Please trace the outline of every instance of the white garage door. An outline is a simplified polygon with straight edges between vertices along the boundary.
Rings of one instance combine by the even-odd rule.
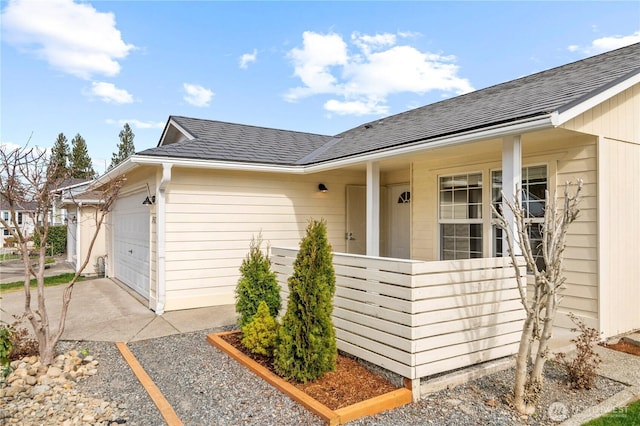
[[[114,275],[118,279],[145,298],[149,298],[149,216],[149,208],[141,203],[147,194],[141,193],[121,198],[116,203],[113,210],[113,235]]]

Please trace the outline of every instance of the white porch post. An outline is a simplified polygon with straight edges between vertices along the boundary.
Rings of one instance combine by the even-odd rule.
[[[515,238],[514,245],[514,250],[516,255],[521,255],[518,236],[513,213],[505,203],[505,199],[514,202],[516,194],[516,188],[521,188],[522,184],[521,180],[522,160],[520,135],[516,135],[503,138],[502,161],[502,189],[504,196],[502,206],[504,216],[513,232]],[[506,233],[503,233],[503,250],[507,250]]]
[[[367,162],[366,194],[366,229],[367,239],[366,254],[369,256],[379,256],[379,252],[380,208],[380,183],[379,162]]]

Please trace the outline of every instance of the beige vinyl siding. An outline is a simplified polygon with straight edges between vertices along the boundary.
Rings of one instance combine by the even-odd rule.
[[[311,175],[290,175],[275,173],[193,170],[175,167],[167,192],[166,217],[166,310],[233,303],[241,263],[248,251],[251,238],[261,232],[264,240],[272,245],[297,248],[310,218],[327,220],[329,240],[335,251],[345,251],[345,184],[364,184],[364,173],[341,171]],[[329,188],[327,193],[318,192],[318,183],[323,183]]]
[[[640,260],[637,256],[640,252],[640,221],[638,217],[640,210],[640,144],[625,142],[603,138],[598,142],[599,170],[599,218],[600,240],[599,251],[601,262],[599,281],[600,285],[600,331],[609,336],[640,328]]]
[[[566,182],[575,183],[578,178],[583,179],[584,183],[579,217],[569,230],[565,255],[564,269],[567,279],[567,285],[559,310],[559,314],[567,314],[571,312],[582,317],[587,326],[598,328],[598,307],[597,286],[598,280],[597,271],[598,267],[597,234],[597,148],[594,137],[584,136],[584,144],[580,146],[575,146],[568,150],[557,162],[557,193],[562,196]],[[570,329],[575,326],[566,315],[557,315],[556,324]]]
[[[640,84],[637,84],[628,89],[561,125],[565,129],[577,131],[594,135],[605,135],[610,138],[638,143],[640,143]]]
[[[79,210],[80,214],[78,219],[80,228],[80,248],[81,252],[77,259],[78,269],[88,256],[89,260],[86,266],[80,273],[90,275],[97,273],[94,267],[99,256],[105,257],[106,253],[105,235],[104,224],[101,226],[90,255],[88,252],[91,241],[96,231],[96,209],[92,206],[82,206]]]
[[[580,218],[570,227],[565,258],[565,270],[568,279],[556,324],[563,327],[573,327],[565,314],[573,312],[582,317],[589,326],[597,327],[598,307],[597,272],[598,268],[597,221],[597,161],[595,137],[558,131],[556,138],[554,134],[540,135],[523,135],[523,166],[542,164],[548,165],[549,183],[562,196],[565,181],[575,182],[577,178],[583,178],[585,185]],[[490,197],[490,178],[492,170],[501,169],[501,140],[475,143],[463,146],[436,150],[415,158],[412,169],[412,258],[420,260],[439,260],[438,189],[438,177],[442,175],[472,172],[481,172],[483,177],[483,218],[488,218],[491,213],[488,204]],[[485,219],[483,229],[483,249],[485,257],[491,255],[492,239],[490,222]]]

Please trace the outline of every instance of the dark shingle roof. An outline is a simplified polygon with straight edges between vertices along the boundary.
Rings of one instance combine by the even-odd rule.
[[[187,140],[142,151],[140,155],[167,156],[180,158],[205,159],[228,161],[253,162],[272,164],[294,164],[297,160],[322,147],[334,138],[329,136],[237,124],[175,116],[170,118],[194,136],[194,140]]]
[[[334,137],[181,117],[171,117],[196,138],[139,152],[143,155],[291,165],[313,164],[401,146],[535,117],[542,117],[555,111],[561,112],[640,72],[640,43],[629,46],[518,79],[371,122],[339,134]]]

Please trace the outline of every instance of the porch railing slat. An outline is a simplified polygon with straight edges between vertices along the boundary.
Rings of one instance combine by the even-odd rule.
[[[339,349],[408,378],[414,379],[513,354],[517,351],[524,315],[513,267],[509,258],[493,258],[447,261],[416,261],[334,253],[334,268],[336,275],[333,318]],[[287,279],[292,273],[297,250],[273,247],[271,251],[272,266],[280,284],[284,309],[288,295]],[[518,258],[521,273],[525,273],[524,261]]]

